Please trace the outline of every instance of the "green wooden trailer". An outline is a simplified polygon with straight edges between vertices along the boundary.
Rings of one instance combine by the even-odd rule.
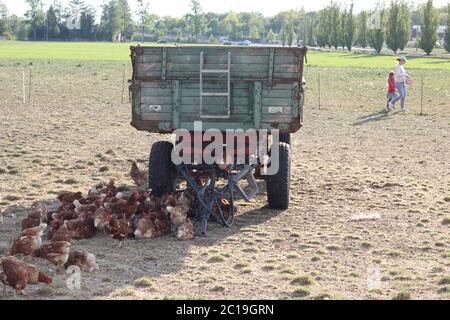
[[[272,149],[277,147],[280,155],[280,168],[276,174],[266,177],[269,207],[279,209],[286,209],[289,205],[290,179],[290,135],[301,128],[303,119],[304,83],[303,72],[307,49],[259,46],[248,47],[212,46],[131,46],[131,54],[133,73],[129,88],[132,102],[132,124],[137,130],[159,133],[172,133],[179,128],[192,132],[196,129],[194,122],[202,121],[202,132],[212,128],[224,132],[228,129],[254,129],[258,132],[276,129],[280,134],[279,146],[267,146]],[[218,208],[222,223],[230,226],[234,215],[234,191],[248,201],[259,192],[253,176],[261,170],[261,163],[220,167],[217,163],[213,166],[183,165],[173,165],[171,155],[175,145],[164,140],[153,144],[149,162],[149,186],[156,195],[175,191],[175,180],[180,178],[187,181],[189,186],[196,191],[200,203],[199,216],[202,223],[202,233],[206,233],[206,220]],[[225,188],[218,189],[214,183],[223,177],[228,183]],[[247,193],[239,185],[240,179],[246,179],[251,190]],[[202,174],[209,177],[208,184],[199,185],[197,177]],[[232,212],[224,212],[218,207],[225,201],[232,204],[227,208]]]
[[[300,129],[302,122],[304,94],[303,87],[303,68],[307,48],[255,47],[219,47],[215,46],[149,47],[131,47],[133,72],[130,88],[132,95],[132,125],[139,130],[163,133],[170,133],[179,128],[193,130],[193,121],[202,120],[204,129],[215,128],[223,130],[230,128],[278,129],[284,133],[294,133]]]

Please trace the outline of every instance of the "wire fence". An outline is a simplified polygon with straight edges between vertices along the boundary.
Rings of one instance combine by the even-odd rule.
[[[10,65],[6,67],[0,65],[0,104],[11,106],[18,104],[44,104],[54,102],[87,104],[91,103],[122,104],[129,104],[128,93],[128,80],[131,76],[131,65],[113,62],[87,62],[83,63],[71,62],[42,62],[28,67]],[[306,106],[320,109],[337,108],[347,108],[351,110],[355,110],[363,108],[377,110],[386,106],[387,98],[387,79],[389,70],[376,68],[372,69],[356,68],[322,68],[306,66],[305,72],[306,86]],[[414,84],[408,87],[408,95],[406,100],[407,108],[421,114],[442,110],[450,110],[450,70],[408,70],[414,80]]]
[[[306,106],[320,109],[337,108],[346,108],[350,110],[367,109],[377,111],[387,106],[387,79],[389,70],[375,69],[365,69],[335,68],[331,69],[321,68],[310,68],[305,70],[306,86]],[[437,70],[407,70],[415,82],[407,87],[406,108],[418,114],[441,111],[450,111],[450,72]]]

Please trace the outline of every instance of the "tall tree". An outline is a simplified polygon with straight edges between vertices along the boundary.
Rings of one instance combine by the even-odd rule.
[[[423,50],[429,55],[433,50],[437,40],[437,31],[439,24],[438,16],[437,15],[436,10],[433,5],[433,0],[428,0],[426,4],[422,5],[421,10],[421,22],[420,26],[419,47]]]
[[[368,43],[367,36],[367,11],[361,11],[358,17],[358,37],[357,35],[359,45],[364,48],[367,47]]]
[[[58,21],[53,5],[50,5],[50,6],[46,13],[47,29],[47,34],[48,38],[53,40],[58,38],[59,36],[59,30]]]
[[[81,14],[85,6],[84,0],[70,0],[68,9],[66,9],[66,24],[69,29],[69,37],[72,39],[82,39],[81,32]]]
[[[233,11],[230,11],[221,22],[221,25],[227,34],[228,37],[236,39],[239,29],[240,22],[237,13]]]
[[[286,46],[288,38],[288,34],[286,28],[286,26],[282,26],[280,30],[280,38],[283,46]]]
[[[376,10],[376,11],[371,14],[373,14],[378,15],[379,21],[378,21],[380,25],[375,26],[369,30],[368,34],[370,35],[368,37],[370,46],[379,54],[381,53],[385,39],[384,22],[385,10],[383,9]]]
[[[95,20],[96,12],[94,8],[90,6],[84,6],[80,14],[80,35],[82,39],[87,40],[92,40],[95,27]]]
[[[274,41],[276,38],[276,36],[272,29],[269,29],[269,33],[268,31],[266,38],[267,42],[269,42],[269,43]]]
[[[286,27],[285,29],[287,34],[287,43],[290,48],[293,44],[294,40],[296,36],[295,34],[293,25],[290,22]]]
[[[329,21],[330,29],[329,43],[337,50],[339,46],[341,43],[341,35],[340,20],[341,22],[340,8],[338,4],[332,1],[329,7],[329,16],[330,22]]]
[[[330,28],[331,30],[330,24],[329,9],[325,8],[326,9],[322,9],[319,13],[319,21],[315,32],[318,44],[321,47],[330,46]]]
[[[254,39],[260,39],[261,36],[260,33],[259,29],[255,26],[252,26],[250,29],[249,34],[249,38]]]
[[[4,34],[7,30],[8,22],[7,24],[8,11],[7,6],[0,1],[0,36]]]
[[[403,50],[409,40],[410,34],[410,12],[407,4],[398,0],[391,0],[390,6],[387,19],[386,38],[386,42],[388,47],[396,53],[399,49]]]
[[[109,2],[104,4],[102,9],[102,13],[100,27],[100,34],[103,39],[111,41],[120,41],[124,39],[130,39],[134,31],[134,25],[132,19],[131,10],[127,0],[110,0]]]
[[[56,18],[57,22],[58,25],[62,23],[64,18],[66,17],[66,13],[64,8],[61,2],[57,0],[54,0],[51,5]]]
[[[25,0],[25,2],[29,5],[29,9],[26,11],[25,15],[29,23],[30,23],[32,35],[33,40],[38,40],[38,32],[42,38],[42,34],[43,28],[45,17],[44,19],[44,14],[42,10],[42,2],[39,0]]]
[[[313,46],[315,45],[315,17],[312,12],[308,12],[304,17],[303,22],[303,35],[304,45]]]
[[[448,4],[447,9],[446,29],[445,33],[444,42],[445,51],[450,52],[450,4]]]
[[[349,51],[353,50],[352,49],[353,42],[355,33],[355,24],[353,14],[353,4],[352,2],[348,11],[346,11],[345,20],[345,24],[344,39],[345,45]]]
[[[145,40],[145,27],[147,23],[148,16],[149,4],[147,1],[143,0],[137,0],[138,4],[137,12],[136,13],[138,17],[140,25],[141,37],[142,37],[141,41],[144,42]]]
[[[206,25],[202,11],[201,5],[199,0],[190,0],[191,2],[191,12],[190,16],[191,20],[191,27],[195,37],[195,40],[198,40],[198,36],[205,31],[206,27]]]
[[[131,9],[127,0],[117,0],[117,5],[119,13],[119,22],[121,33],[123,39],[131,39],[135,29],[134,28],[134,22],[133,24]]]
[[[344,9],[340,11],[339,19],[338,30],[339,46],[341,46],[344,51],[345,49],[345,35],[346,21],[346,17],[347,13],[345,9]]]

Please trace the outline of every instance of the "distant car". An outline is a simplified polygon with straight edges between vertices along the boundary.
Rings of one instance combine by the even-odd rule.
[[[247,46],[252,44],[252,42],[248,40],[245,40],[240,42],[239,41],[239,45],[242,45]]]
[[[232,42],[228,41],[224,41],[223,44],[224,45],[232,45]]]
[[[167,43],[168,41],[164,39],[159,39],[156,43],[160,44],[161,43]]]

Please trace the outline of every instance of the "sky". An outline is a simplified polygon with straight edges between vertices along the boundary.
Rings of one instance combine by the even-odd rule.
[[[282,11],[292,9],[299,9],[303,7],[307,11],[315,11],[321,9],[330,3],[330,0],[200,0],[203,10],[219,13],[227,12],[231,10],[239,12],[259,12],[266,16],[273,16]],[[161,16],[170,15],[168,16],[180,17],[190,11],[189,0],[149,0],[150,6],[150,12]],[[0,0],[0,2],[6,4],[10,13],[22,16],[28,8],[24,0]],[[363,9],[370,9],[374,8],[378,0],[354,0],[355,6],[355,11],[357,12]],[[90,4],[100,12],[100,7],[105,0],[85,0],[86,4]],[[434,0],[435,6],[443,6],[449,4],[450,0]],[[133,11],[136,12],[137,0],[128,0]],[[426,0],[408,0],[415,4],[426,2]],[[46,7],[54,0],[44,0]],[[350,3],[352,0],[342,0],[341,3]],[[67,4],[70,0],[60,0],[63,4]]]

